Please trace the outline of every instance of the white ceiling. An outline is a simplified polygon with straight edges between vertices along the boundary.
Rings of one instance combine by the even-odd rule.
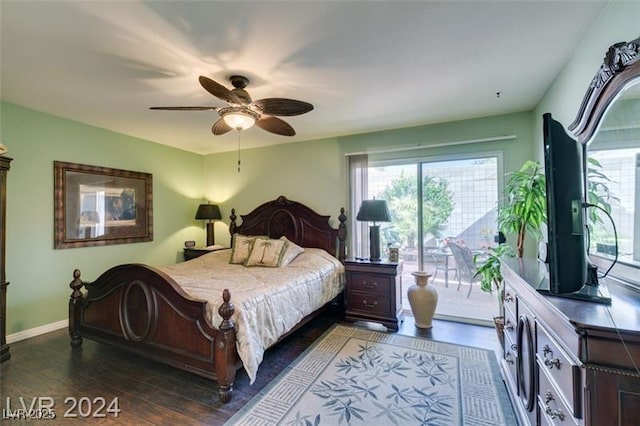
[[[231,87],[226,78],[236,72],[252,79],[247,89],[253,98],[283,97],[307,101],[316,107],[308,114],[284,119],[298,131],[294,138],[269,134],[255,126],[242,134],[242,146],[247,148],[530,110],[536,105],[607,1],[252,1],[0,1],[1,29],[1,100],[114,131],[203,154],[234,150],[237,145],[237,135],[213,136],[210,129],[218,117],[216,112],[150,111],[149,106],[202,105],[224,106],[198,84],[198,75],[205,75]]]

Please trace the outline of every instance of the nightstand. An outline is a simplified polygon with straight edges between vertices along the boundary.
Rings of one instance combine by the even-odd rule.
[[[346,278],[345,301],[346,307],[345,320],[350,322],[361,321],[367,321],[381,323],[389,329],[397,331],[404,318],[402,305],[401,282],[402,263],[397,263],[385,261],[372,262],[367,260],[357,260],[349,259],[345,261]]]
[[[189,248],[184,248],[183,256],[185,261],[190,260],[211,252],[214,251],[226,249],[228,247],[224,247],[220,246],[219,248],[207,249],[209,248],[199,248],[195,247]]]

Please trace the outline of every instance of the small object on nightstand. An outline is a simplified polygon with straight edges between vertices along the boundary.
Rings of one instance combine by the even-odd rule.
[[[193,240],[188,240],[190,241],[185,241],[184,244],[185,248],[191,248],[195,247],[195,241]]]
[[[183,252],[184,259],[185,261],[190,260],[211,252],[225,249],[229,247],[227,247],[220,245],[214,245],[206,247],[186,247]]]
[[[395,262],[397,263],[399,259],[399,248],[395,247],[389,247],[388,252],[389,253],[388,256],[390,262]]]
[[[345,320],[350,322],[361,321],[375,322],[383,324],[390,330],[397,331],[400,324],[404,319],[402,304],[401,283],[402,263],[390,262],[384,260],[380,261],[358,260],[351,259],[345,261],[346,281],[345,298],[346,305]]]

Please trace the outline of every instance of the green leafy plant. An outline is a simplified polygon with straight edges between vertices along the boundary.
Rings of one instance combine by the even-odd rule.
[[[503,279],[500,268],[501,264],[501,258],[507,256],[511,257],[515,256],[513,249],[508,245],[503,243],[494,248],[489,248],[488,252],[475,254],[473,260],[477,268],[475,276],[480,278],[480,289],[487,292],[492,292],[494,288],[498,291],[500,298],[503,287]]]
[[[416,196],[418,192],[417,179],[413,176],[402,173],[399,177],[393,179],[377,197],[387,200],[393,224],[393,230],[386,228],[383,237],[385,245],[392,244],[405,244],[410,248],[415,248],[417,237],[416,232],[417,228],[415,215],[418,201]],[[429,234],[440,238],[440,231],[448,220],[454,207],[453,194],[449,188],[446,180],[427,175],[424,175],[422,182],[423,212],[422,222],[425,235]]]
[[[519,171],[507,174],[508,179],[505,185],[504,196],[499,209],[498,220],[499,229],[506,233],[517,234],[516,253],[518,257],[522,257],[524,252],[524,244],[526,233],[539,240],[541,236],[540,225],[546,222],[546,187],[544,171],[538,162],[526,161]]]
[[[609,184],[614,182],[602,172],[603,165],[598,160],[592,157],[587,157],[587,203],[598,206],[608,213],[611,213],[612,203],[621,201],[618,197],[614,196],[609,188]],[[589,213],[589,219],[592,224],[599,224],[604,223],[600,217],[598,208],[588,209]]]

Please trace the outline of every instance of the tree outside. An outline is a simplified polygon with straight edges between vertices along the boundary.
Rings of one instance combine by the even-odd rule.
[[[387,200],[393,222],[383,228],[381,239],[385,247],[391,245],[401,247],[410,250],[416,249],[417,239],[417,224],[416,217],[418,209],[417,186],[417,180],[415,176],[408,175],[403,172],[398,177],[393,179],[376,198]],[[422,179],[423,210],[422,221],[425,240],[429,240],[429,236],[437,238],[441,237],[440,233],[446,224],[454,207],[453,197],[446,180],[427,175]]]

